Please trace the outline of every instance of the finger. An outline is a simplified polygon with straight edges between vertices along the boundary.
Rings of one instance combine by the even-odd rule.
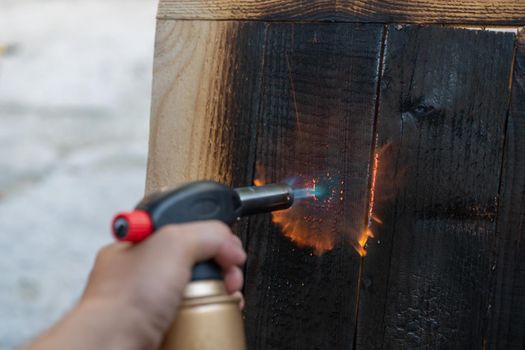
[[[233,242],[239,246],[240,247],[244,246],[243,245],[242,242],[239,237],[233,234],[231,238]]]
[[[245,300],[243,294],[239,291],[232,293],[231,296],[238,299],[239,301],[239,307],[242,311],[245,307]]]
[[[240,290],[242,288],[243,282],[243,276],[242,272],[240,268],[236,266],[233,266],[224,271],[224,281],[227,292],[230,294]]]
[[[246,254],[242,248],[235,243],[231,242],[225,242],[220,248],[216,255],[215,254],[214,260],[222,267],[226,270],[232,266],[239,266],[243,265],[246,259]]]
[[[214,258],[221,267],[226,268],[230,266],[243,263],[246,257],[238,238],[232,234],[230,228],[221,222],[217,221],[209,221],[187,224],[165,226],[148,240],[153,244],[164,247],[170,247],[172,260],[175,254],[182,254],[184,258],[184,263],[190,267],[199,262]]]
[[[191,230],[191,239],[186,240],[187,245],[186,250],[190,255],[191,262],[195,263],[213,258],[222,268],[226,269],[233,265],[239,265],[245,263],[246,255],[242,248],[242,244],[237,236],[232,234],[231,229],[223,223],[218,221],[211,221],[207,222],[202,222],[197,228],[197,225],[184,227],[187,231]]]

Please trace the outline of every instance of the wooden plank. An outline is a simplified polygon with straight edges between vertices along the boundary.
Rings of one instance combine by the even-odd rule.
[[[401,0],[316,0],[312,1],[298,0],[286,1],[266,0],[160,0],[158,17],[164,19],[170,18],[181,19],[229,19],[326,21],[393,23],[441,23],[479,24],[520,25],[525,24],[525,2],[518,0]]]
[[[389,27],[385,77],[382,82],[378,148],[388,144],[387,165],[381,160],[382,174],[406,172],[405,185],[395,203],[378,201],[375,212],[384,222],[370,246],[363,270],[360,294],[357,290],[360,260],[338,234],[335,249],[318,258],[311,249],[296,247],[268,217],[256,218],[240,229],[249,252],[246,286],[247,307],[246,316],[250,349],[283,348],[349,348],[355,340],[358,348],[393,347],[480,347],[482,342],[496,348],[523,348],[524,303],[523,196],[523,90],[522,51],[518,50],[512,114],[509,120],[500,214],[497,225],[495,219],[504,130],[505,90],[512,53],[512,35],[452,29]],[[349,24],[271,24],[270,37],[265,39],[269,24],[262,22],[193,21],[158,21],[147,192],[197,179],[207,178],[242,186],[252,180],[256,154],[272,182],[298,173],[316,176],[325,171],[345,180],[343,200],[326,214],[318,208],[328,226],[344,221],[334,232],[359,232],[364,226],[375,92],[380,55],[381,26]],[[376,192],[381,194],[392,178],[380,176]],[[359,314],[354,303],[360,295]],[[358,314],[357,339],[353,336]]]
[[[258,137],[257,160],[266,181],[280,181],[291,177],[316,178],[335,191],[331,203],[326,199],[304,202],[287,214],[286,219],[293,227],[293,217],[302,223],[304,215],[310,224],[295,231],[295,242],[302,240],[302,244],[297,244],[283,235],[281,227],[270,222],[270,216],[258,216],[251,221],[245,284],[246,310],[246,322],[249,349],[344,349],[352,347],[354,337],[357,289],[360,258],[349,242],[353,234],[364,229],[368,189],[368,172],[370,157],[377,82],[383,26],[351,24],[301,24],[281,23],[270,24],[267,41],[261,101],[261,123]],[[320,255],[323,244],[336,245],[333,250]],[[307,248],[308,243],[315,245],[318,249]]]
[[[508,86],[513,56],[514,34],[447,28],[407,26],[389,26],[386,42],[378,121],[378,148],[388,144],[395,150],[384,159],[394,167],[378,177],[379,189],[399,173],[404,173],[404,178],[395,200],[377,201],[375,214],[384,221],[376,229],[376,238],[370,241],[363,269],[356,343],[358,349],[387,348],[428,348],[473,349],[482,347],[485,321],[489,309],[490,273],[494,262],[497,204],[509,94]]]
[[[512,89],[512,98],[507,131],[503,174],[501,202],[497,225],[497,233],[498,245],[496,262],[493,267],[495,279],[494,295],[491,303],[487,342],[489,348],[498,349],[525,349],[525,343],[525,30],[521,30],[518,37]]]
[[[311,0],[307,1],[299,0],[284,1],[268,0],[235,0],[231,1],[227,0],[198,1],[188,0],[160,0],[159,5],[158,18],[163,19],[167,18],[188,19],[218,19],[222,20],[255,19],[273,20],[294,19],[303,19],[326,20],[334,19],[336,0]]]
[[[256,113],[260,91],[262,58],[264,51],[264,38],[266,27],[265,23],[246,22],[185,21],[159,21],[156,40],[147,186],[148,192],[194,180],[211,179],[239,186],[251,182],[255,151]]]

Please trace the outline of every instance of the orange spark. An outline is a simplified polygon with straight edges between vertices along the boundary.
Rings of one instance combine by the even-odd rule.
[[[376,194],[376,187],[379,162],[380,155],[379,152],[375,152],[372,167],[371,179],[370,192],[370,196],[368,205],[367,222],[367,226],[360,234],[357,240],[357,244],[354,244],[354,247],[359,254],[359,255],[364,256],[366,255],[366,251],[365,246],[369,238],[373,238],[374,235],[371,229],[372,221],[379,223],[383,223],[380,219],[374,216],[374,210]]]
[[[377,151],[374,156],[374,159],[372,171],[372,179],[370,193],[370,197],[368,214],[368,218],[369,220],[373,219],[374,215],[373,216],[375,201],[376,191],[377,175],[379,163],[379,154]]]
[[[383,224],[383,221],[375,216],[376,215],[372,215],[371,218],[372,220],[379,224]]]

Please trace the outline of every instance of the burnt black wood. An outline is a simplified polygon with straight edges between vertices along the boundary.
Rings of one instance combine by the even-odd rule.
[[[253,177],[256,148],[256,137],[258,121],[258,115],[262,78],[262,68],[264,52],[264,41],[267,29],[267,24],[258,22],[240,21],[231,25],[230,32],[226,34],[234,44],[230,45],[231,50],[225,60],[230,68],[225,72],[222,78],[227,80],[227,87],[222,92],[223,96],[212,106],[224,114],[221,128],[226,133],[222,139],[230,143],[223,143],[220,147],[228,147],[233,155],[230,160],[233,179],[230,185],[237,187],[249,185]]]
[[[256,151],[256,138],[259,113],[262,78],[262,67],[264,55],[267,24],[260,22],[240,21],[232,23],[226,35],[231,43],[225,59],[229,68],[224,70],[218,79],[225,79],[219,84],[224,84],[225,88],[221,90],[221,97],[209,104],[209,108],[214,108],[219,117],[217,132],[223,133],[215,141],[219,147],[229,149],[230,158],[227,165],[229,169],[225,173],[231,174],[231,182],[227,184],[236,187],[248,186],[252,183]],[[233,229],[243,242],[247,242],[248,220],[241,220]]]
[[[374,112],[383,26],[351,24],[305,24],[278,23],[269,25],[266,42],[257,153],[257,160],[266,171],[266,181],[279,181],[294,175],[317,176],[330,173],[332,177],[345,180],[343,200],[329,212],[318,213],[328,226],[337,224],[346,229],[360,230],[364,227]],[[317,257],[311,248],[299,248],[282,234],[280,228],[272,224],[269,215],[256,218],[250,222],[245,286],[246,308],[246,325],[249,349],[350,349],[354,339],[359,266],[361,259],[348,243],[339,242],[334,250]]]
[[[516,55],[512,88],[512,98],[508,124],[503,171],[502,193],[497,225],[497,254],[496,261],[492,268],[494,277],[493,296],[491,303],[487,342],[489,348],[498,349],[525,349],[525,31],[522,31],[517,42]]]
[[[432,27],[404,26],[390,26],[387,33],[378,120],[378,148],[392,143],[389,155],[390,170],[379,177],[379,189],[396,176],[403,179],[396,198],[378,203],[376,213],[385,223],[376,228],[376,239],[370,241],[363,269],[356,343],[358,349],[390,348],[399,349],[419,348],[482,349],[487,316],[490,309],[491,272],[494,267],[494,253],[497,239],[496,232],[497,202],[502,162],[506,119],[509,100],[509,77],[513,56],[514,34]],[[510,184],[513,189],[524,189],[521,179]],[[516,166],[519,153],[508,160]],[[523,196],[514,198],[515,204],[523,204]],[[515,296],[523,284],[515,284]],[[514,314],[507,319],[520,319]],[[509,220],[508,225],[520,223]],[[519,125],[515,129],[523,132]],[[517,168],[523,170],[523,163]]]

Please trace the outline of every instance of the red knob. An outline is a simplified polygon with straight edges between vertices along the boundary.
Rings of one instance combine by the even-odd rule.
[[[130,212],[123,212],[116,215],[113,220],[112,225],[112,230],[114,235],[117,240],[137,243],[145,239],[154,232],[154,226],[150,216],[146,211],[138,210]]]

